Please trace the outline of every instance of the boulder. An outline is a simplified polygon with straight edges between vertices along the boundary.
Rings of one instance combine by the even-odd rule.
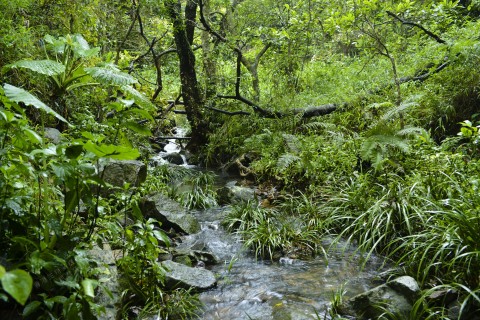
[[[116,260],[121,257],[115,255],[115,251],[111,249],[108,244],[104,244],[102,249],[97,246],[92,249],[87,251],[87,255],[92,259],[96,260],[104,270],[101,274],[98,280],[101,286],[95,297],[95,302],[104,308],[104,312],[97,315],[98,320],[102,320],[115,319],[121,300],[121,290],[119,282],[119,274],[116,265]]]
[[[209,289],[216,285],[216,279],[213,273],[207,269],[199,268],[194,268],[190,267],[168,260],[161,262],[162,267],[167,270],[166,277],[165,286],[169,289],[182,288],[187,289],[191,289],[195,291],[201,291]]]
[[[153,218],[162,223],[162,228],[166,230],[171,228],[176,232],[186,234],[191,234],[200,231],[200,225],[196,219],[192,214],[188,213],[186,209],[177,202],[162,194],[159,193],[154,195],[143,198],[140,202],[140,208],[144,216],[148,218]]]
[[[143,162],[135,160],[111,160],[99,170],[104,181],[114,186],[119,187],[123,187],[124,183],[128,183],[132,186],[138,186],[146,180],[147,174],[147,167]]]
[[[255,199],[255,190],[251,188],[239,186],[235,185],[238,183],[235,181],[228,182],[224,187],[217,190],[218,200],[219,198],[219,204],[228,204],[235,203],[244,202]]]
[[[414,303],[419,296],[420,292],[420,288],[416,280],[409,276],[401,276],[387,283],[389,287],[400,293],[405,297],[411,302]]]
[[[162,158],[172,164],[179,165],[185,164],[184,163],[184,159],[180,153],[176,152],[171,152],[173,153],[168,153],[162,156]]]
[[[404,276],[395,279],[386,284],[381,285],[361,294],[349,299],[339,307],[339,313],[345,315],[352,316],[358,319],[378,319],[387,310],[401,318],[407,319],[413,307],[413,303],[420,292],[417,282],[411,277]]]
[[[206,265],[213,265],[218,264],[219,260],[213,253],[207,251],[190,249],[186,248],[177,247],[176,249],[173,249],[173,253],[174,261],[178,262],[180,261],[176,261],[181,257],[188,257],[192,263],[197,263],[201,261]]]
[[[61,133],[58,129],[49,127],[45,127],[44,130],[44,137],[52,141],[54,145],[55,144],[59,144],[64,138]]]

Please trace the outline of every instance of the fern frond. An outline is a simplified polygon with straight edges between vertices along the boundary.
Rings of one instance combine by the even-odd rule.
[[[428,135],[428,134],[425,129],[418,127],[406,127],[403,129],[398,131],[397,134],[398,136],[402,136],[402,137],[406,136],[417,135]]]
[[[381,119],[386,121],[392,119],[398,115],[398,114],[403,112],[410,108],[415,107],[419,105],[418,101],[421,97],[421,95],[414,95],[410,97],[409,97],[403,101],[400,105],[391,109],[384,114]]]
[[[312,122],[304,124],[299,127],[300,130],[309,130],[314,131],[323,129],[332,130],[336,128],[335,124],[322,122],[314,121],[316,122]]]
[[[277,162],[276,166],[277,166],[278,171],[282,171],[289,167],[292,164],[296,162],[301,160],[301,158],[295,155],[288,153],[281,155]]]
[[[373,160],[377,159],[379,154],[383,155],[387,153],[389,149],[397,149],[403,152],[409,152],[409,145],[407,141],[402,138],[398,136],[392,135],[374,135],[365,139],[362,144],[360,152],[363,159]]]
[[[6,66],[8,68],[23,68],[28,69],[41,74],[49,76],[55,76],[65,72],[65,66],[58,62],[51,60],[48,59],[44,60],[21,60],[14,63]]]
[[[289,150],[289,151],[297,153],[300,152],[301,142],[295,135],[287,134],[282,134],[282,136]]]
[[[373,103],[367,106],[366,109],[368,110],[373,109],[377,109],[387,107],[391,107],[392,105],[392,103],[390,102],[383,102],[379,103]]]
[[[407,103],[403,103],[401,104],[397,107],[395,107],[387,111],[381,118],[382,120],[387,121],[385,120],[390,120],[394,118],[400,113],[401,113],[410,108],[415,106],[419,106],[417,102],[409,102]]]

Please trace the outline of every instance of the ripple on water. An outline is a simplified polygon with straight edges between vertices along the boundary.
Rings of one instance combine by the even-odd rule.
[[[330,255],[328,261],[322,256],[310,261],[304,261],[292,259],[285,259],[280,262],[257,261],[243,250],[238,238],[226,233],[221,227],[215,228],[208,227],[209,224],[217,224],[220,218],[218,210],[215,214],[207,213],[203,216],[199,213],[198,218],[203,219],[204,228],[197,236],[196,240],[202,239],[213,253],[220,257],[224,263],[215,266],[211,269],[219,276],[218,287],[200,294],[200,299],[205,306],[201,319],[229,320],[254,319],[271,319],[280,320],[293,319],[297,320],[308,319],[317,319],[317,313],[322,318],[334,293],[343,286],[346,290],[346,296],[350,297],[372,288],[371,280],[378,272],[381,263],[374,259],[361,271],[361,257],[353,254],[353,249],[343,250],[341,247]]]

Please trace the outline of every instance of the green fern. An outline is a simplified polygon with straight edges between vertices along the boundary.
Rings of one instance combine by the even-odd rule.
[[[388,156],[391,150],[397,150],[405,153],[409,151],[409,146],[408,141],[401,137],[396,135],[385,135],[377,134],[369,137],[364,140],[361,147],[360,152],[362,159],[372,161],[373,166],[377,171],[380,169],[384,159]]]
[[[284,139],[285,143],[289,150],[289,151],[297,153],[300,152],[301,142],[295,135],[287,134],[282,134],[282,136]]]
[[[421,95],[415,95],[411,97],[410,97],[400,104],[400,105],[393,108],[389,110],[382,116],[381,120],[385,121],[393,119],[401,113],[402,113],[410,108],[418,106],[420,104],[416,100],[420,99]]]
[[[281,156],[280,157],[277,162],[276,166],[278,171],[281,172],[286,169],[291,165],[296,162],[301,161],[301,159],[300,157],[290,153],[286,153]]]
[[[335,124],[322,122],[314,121],[315,122],[310,122],[302,125],[298,128],[301,130],[312,131],[318,131],[324,129],[329,130],[333,130],[337,127],[336,126]]]
[[[415,135],[428,136],[428,132],[424,129],[419,127],[406,127],[403,129],[398,131],[397,134],[398,136],[402,136],[403,137]]]

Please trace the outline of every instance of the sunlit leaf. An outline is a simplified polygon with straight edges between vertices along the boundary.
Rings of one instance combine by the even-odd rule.
[[[150,130],[144,126],[133,121],[131,121],[124,124],[129,129],[139,134],[146,136],[151,136],[152,134]]]
[[[27,105],[31,105],[38,109],[40,109],[54,116],[63,122],[68,123],[68,121],[56,112],[41,101],[36,97],[28,92],[20,88],[13,86],[9,84],[4,84],[3,89],[4,87],[5,95],[12,101],[18,103],[22,102]]]
[[[49,76],[55,76],[65,72],[65,66],[58,62],[51,60],[21,60],[7,66],[11,68],[23,68],[31,70],[35,72]]]
[[[16,301],[22,305],[24,305],[30,295],[32,288],[33,284],[33,280],[30,275],[26,271],[17,269],[6,272],[1,278],[1,282],[4,290],[13,297]]]
[[[110,145],[104,144],[97,145],[90,141],[88,141],[84,146],[85,149],[95,154],[96,156],[110,158],[120,160],[133,160],[137,159],[140,155],[139,150],[121,146]]]
[[[107,84],[116,85],[120,85],[120,86],[132,84],[137,82],[137,80],[128,74],[124,73],[112,68],[100,67],[93,67],[89,68],[85,68],[85,71],[91,76],[98,81]]]

